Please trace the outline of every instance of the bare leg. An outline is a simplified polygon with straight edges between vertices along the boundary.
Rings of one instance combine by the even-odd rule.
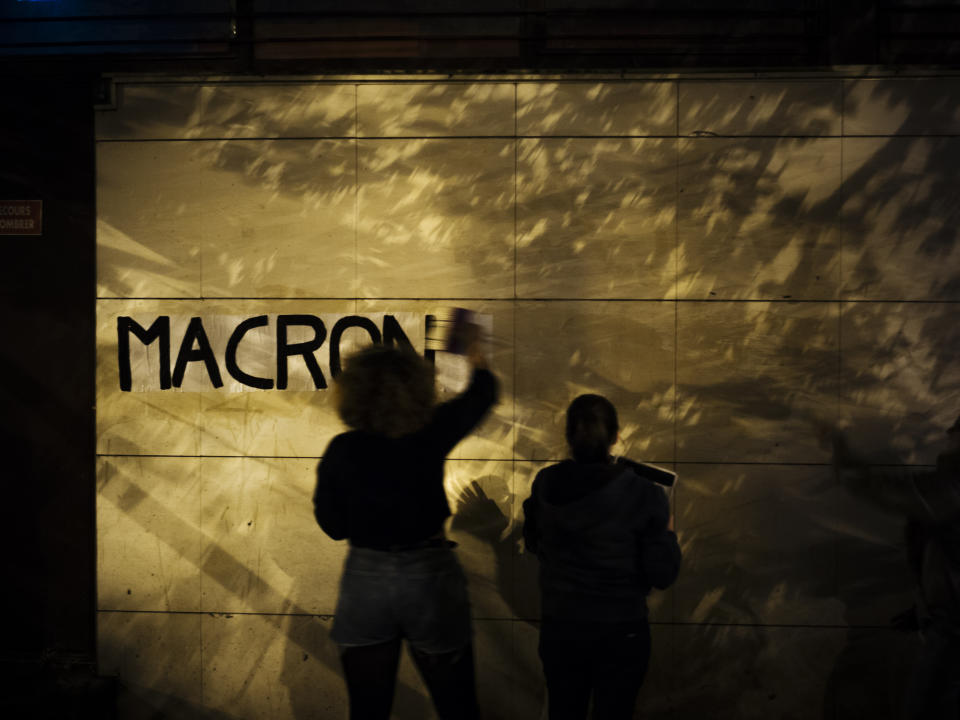
[[[393,701],[399,658],[401,639],[396,639],[382,644],[345,648],[340,655],[346,681],[350,708],[350,720],[388,720]]]
[[[411,649],[411,655],[428,689],[440,720],[478,720],[479,714],[475,684],[473,651],[472,644],[468,644],[462,649],[447,653],[429,654]]]

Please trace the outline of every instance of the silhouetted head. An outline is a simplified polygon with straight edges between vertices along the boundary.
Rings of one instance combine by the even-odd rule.
[[[358,352],[347,359],[345,368],[335,380],[335,403],[338,414],[345,424],[352,428],[397,437],[415,431],[424,425],[431,415],[435,401],[434,369],[426,360],[410,350],[378,345],[373,345]]]
[[[616,442],[619,428],[616,410],[610,401],[602,396],[594,394],[583,394],[574,399],[568,408],[566,418],[566,438],[574,460],[581,462],[604,462],[608,459],[611,446]]]

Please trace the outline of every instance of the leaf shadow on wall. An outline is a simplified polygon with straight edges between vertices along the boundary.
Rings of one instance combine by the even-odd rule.
[[[653,248],[633,270],[672,275],[681,299],[679,314],[676,460],[702,463],[765,462],[773,468],[782,463],[811,463],[829,472],[829,453],[816,436],[815,421],[852,422],[852,434],[878,462],[929,462],[959,404],[960,384],[956,361],[960,338],[948,301],[957,300],[958,265],[941,265],[957,248],[950,158],[958,151],[955,141],[889,137],[871,140],[850,165],[841,167],[840,139],[703,138],[682,139],[677,146],[678,199],[662,195],[646,211],[654,223],[677,202],[679,230],[677,274],[664,251]],[[724,613],[706,612],[696,622],[722,624],[679,628],[675,634],[675,710],[729,713],[730,717],[767,717],[822,697],[823,717],[873,708],[877,717],[889,716],[904,682],[895,672],[904,643],[877,641],[886,632],[872,624],[859,631],[866,610],[884,596],[884,607],[906,598],[895,523],[876,532],[870,511],[849,501],[818,506],[777,501],[782,511],[806,528],[796,550],[809,569],[822,556],[845,559],[839,569],[827,559],[822,577],[795,578],[789,564],[764,563],[736,529],[737,515],[718,519],[720,527],[708,539],[710,555],[730,559],[716,586],[701,589],[701,599],[725,592]],[[617,381],[590,349],[617,349],[608,337],[584,337],[580,356],[558,376],[569,396],[552,402],[556,418],[575,393],[591,386],[629,411],[643,392]],[[802,621],[811,628],[825,627],[823,640],[814,643],[763,627],[776,624],[743,586],[767,586],[757,597],[769,598],[775,589],[820,612]],[[548,227],[562,228],[589,178],[589,161],[580,177],[572,170],[569,190],[542,204],[536,187],[527,191]],[[617,291],[597,278],[573,271],[564,276],[562,298],[589,298]],[[790,654],[799,654],[822,669],[805,673],[803,693],[763,689],[790,682]],[[541,425],[524,419],[543,400],[517,380],[517,430]],[[677,500],[682,513],[696,502],[698,515],[714,515],[717,495],[687,494],[682,480]],[[558,459],[554,445],[530,432],[521,459]],[[810,109],[795,101],[777,108],[771,124],[792,125]],[[547,258],[557,251],[549,231],[527,240],[529,256]],[[931,305],[843,305],[837,316],[838,299],[931,300]],[[868,693],[856,677],[872,673],[890,678],[889,693]],[[690,574],[704,547],[680,524]],[[632,197],[605,198],[604,208],[629,206]],[[882,294],[863,293],[890,276]],[[911,103],[892,90],[889,103]],[[616,186],[602,180],[595,183],[607,194]],[[828,479],[815,493],[833,491]],[[719,306],[695,301],[734,300]],[[595,223],[611,225],[607,211]],[[648,386],[648,393],[664,394],[662,387]],[[567,170],[559,165],[542,180]],[[843,597],[844,607],[824,601]],[[533,228],[542,217],[525,220]],[[922,119],[924,107],[911,110]]]
[[[352,258],[354,239],[354,141],[337,137],[311,139],[298,124],[307,115],[315,126],[334,131],[343,123],[341,104],[316,102],[312,94],[291,98],[291,104],[278,113],[277,100],[264,93],[238,102],[228,84],[164,92],[138,100],[126,123],[117,128],[118,136],[147,137],[147,141],[101,143],[98,149],[100,200],[98,208],[98,283],[101,294],[120,297],[317,296],[321,287],[335,288],[334,295],[350,296],[354,275]],[[318,257],[305,264],[305,248],[317,247]]]
[[[566,143],[579,154],[579,166],[536,174],[522,192],[529,202],[518,208],[527,267],[517,273],[529,278],[518,304],[545,297],[647,299],[609,282],[613,265],[625,265],[629,273],[661,276],[666,290],[680,295],[677,336],[654,347],[654,353],[677,353],[677,381],[630,382],[590,351],[599,346],[616,355],[616,337],[580,337],[581,357],[557,369],[562,391],[544,402],[534,382],[516,382],[517,432],[539,427],[531,408],[561,417],[571,396],[590,387],[609,396],[627,415],[650,394],[661,398],[677,434],[666,456],[647,459],[717,463],[746,462],[827,464],[830,458],[815,436],[814,420],[854,421],[854,437],[882,461],[928,459],[947,420],[956,415],[960,390],[955,364],[960,335],[947,304],[844,304],[836,316],[837,299],[953,301],[959,299],[960,274],[944,261],[955,253],[957,243],[951,157],[957,152],[955,141],[889,137],[851,142],[852,165],[840,168],[836,138],[681,138],[661,152],[664,183],[677,188],[675,193],[591,175],[592,167],[622,168],[618,151],[592,158],[588,143]],[[833,531],[827,539],[798,538],[799,556],[843,555],[852,576],[869,567],[871,577],[855,577],[860,591],[839,610],[822,599],[841,597],[839,570],[832,577],[798,580],[786,569],[761,561],[731,528],[737,514],[708,537],[711,556],[739,560],[720,564],[711,587],[697,589],[705,600],[720,592],[726,601],[709,606],[689,627],[676,615],[673,710],[709,708],[732,717],[771,717],[770,705],[822,698],[823,717],[833,717],[839,707],[876,708],[872,717],[890,716],[891,698],[856,690],[850,667],[883,667],[900,645],[879,645],[865,655],[859,630],[877,630],[857,619],[877,595],[894,592],[882,575],[892,566],[897,537],[864,531],[863,513],[852,504],[839,511],[787,501],[778,507],[805,525]],[[284,157],[283,164],[252,152],[253,145],[232,145],[209,156],[217,168],[269,193],[325,198],[327,179],[312,174],[310,158]],[[757,602],[782,586],[783,593],[826,613],[805,619],[804,626],[835,633],[821,644],[768,629],[769,613]],[[781,658],[795,651],[835,666],[832,675],[805,673],[807,697],[770,690],[790,679]],[[456,266],[474,270],[476,284],[501,266],[488,249],[454,243]],[[472,212],[460,193],[423,192],[440,221]],[[677,511],[715,516],[719,492],[685,494],[680,486]],[[519,462],[558,459],[555,441],[528,431]],[[617,243],[594,254],[592,274],[577,272],[578,238],[597,244],[619,232]],[[679,241],[654,233],[649,249],[634,239],[646,217],[655,229],[674,217]],[[815,108],[792,101],[776,109],[772,122],[789,125]],[[565,250],[556,238],[566,222],[576,227],[568,260],[551,267],[548,259]],[[455,184],[476,182],[476,175],[458,173],[453,161],[438,161],[436,173]],[[498,565],[495,574],[510,607],[519,608],[528,600],[515,599],[518,587]],[[689,573],[705,551],[681,525]],[[911,104],[893,85],[881,90],[890,104]],[[621,208],[635,208],[623,230],[608,216]],[[586,184],[604,211],[591,214],[589,198],[576,205]],[[277,626],[296,647],[309,643],[294,629]],[[498,223],[499,205],[492,203],[491,215],[474,214],[477,223]],[[547,346],[528,365],[553,367]],[[570,186],[553,189],[559,171],[569,172]],[[418,169],[412,159],[396,169],[409,175]],[[673,158],[679,182],[665,173]],[[643,363],[645,358],[629,357],[615,363]],[[926,110],[914,106],[910,112],[920,119]],[[653,415],[636,414],[637,425]],[[532,232],[543,219],[545,231]]]
[[[271,585],[218,543],[215,538],[181,517],[152,496],[149,491],[119,474],[110,473],[101,482],[124,483],[110,495],[121,513],[136,522],[149,522],[143,528],[159,541],[173,549],[209,581],[230,592],[237,593],[238,578],[246,578],[239,601],[252,594],[281,611],[274,613],[258,614],[258,619],[286,641],[280,664],[279,680],[287,689],[294,718],[316,717],[317,708],[334,705],[317,678],[318,663],[339,674],[340,670],[336,648],[328,636],[330,617],[317,615],[289,600],[297,594],[296,587],[284,593]],[[242,705],[246,694],[256,691],[251,684],[264,667],[276,666],[276,660],[265,656],[275,647],[270,641],[257,658],[249,655],[252,645],[244,642],[240,628],[203,639],[203,653],[207,658],[200,673],[217,672],[212,658],[230,657],[233,664],[219,671],[232,674],[226,685],[233,688],[227,701]],[[173,695],[158,697],[147,688],[148,703],[170,715],[183,712],[185,717],[218,717],[218,711],[211,710],[207,702]],[[405,720],[423,717],[429,713],[429,703],[420,693],[402,681],[397,684],[395,717]],[[129,615],[123,634],[101,636],[101,654],[108,656],[117,653],[128,641],[145,636],[137,627],[139,613]],[[170,664],[189,665],[189,659],[181,656],[183,648],[170,646],[171,657],[154,658],[155,666],[162,668]],[[217,622],[228,622],[242,616],[228,613],[210,613]],[[148,612],[140,622],[153,629],[156,624]],[[139,687],[132,702],[145,693]]]

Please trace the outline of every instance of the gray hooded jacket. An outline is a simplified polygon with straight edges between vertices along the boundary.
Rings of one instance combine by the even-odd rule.
[[[568,460],[541,470],[535,478],[530,496],[523,504],[525,518],[524,537],[527,549],[537,554],[540,564],[540,579],[543,617],[562,620],[627,621],[644,619],[647,615],[646,598],[652,587],[666,588],[675,580],[679,570],[681,554],[676,535],[667,529],[669,510],[666,495],[658,485],[637,475],[628,463],[580,463]]]

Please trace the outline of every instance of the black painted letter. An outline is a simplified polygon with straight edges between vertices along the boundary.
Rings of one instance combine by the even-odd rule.
[[[293,355],[302,355],[313,380],[316,389],[325,389],[327,385],[314,353],[322,344],[326,337],[326,329],[321,319],[313,315],[278,315],[277,320],[277,370],[276,387],[280,390],[286,389],[288,381],[288,367],[287,358]],[[314,328],[314,339],[306,342],[289,344],[287,340],[287,327],[291,325],[305,325]]]
[[[193,317],[190,321],[179,350],[173,374],[173,387],[181,387],[188,362],[203,361],[213,386],[217,388],[224,386],[213,351],[206,334],[200,317]],[[199,346],[194,349],[194,341]]]
[[[384,315],[383,322],[383,341],[385,345],[392,346],[396,345],[403,348],[413,351],[413,345],[397,320],[394,315]]]
[[[245,373],[238,366],[236,357],[238,348],[246,332],[257,327],[263,327],[268,325],[268,318],[266,314],[246,319],[237,326],[229,338],[225,353],[225,362],[226,368],[231,377],[246,386],[266,390],[273,388],[273,380],[269,378],[262,378]]]
[[[374,344],[381,344],[381,333],[372,320],[361,316],[351,315],[339,319],[335,324],[331,332],[330,357],[330,370],[333,377],[338,376],[341,370],[340,349],[340,343],[343,332],[347,329],[353,327],[364,328],[370,335]]]
[[[130,391],[132,387],[132,381],[129,348],[129,335],[132,331],[144,345],[148,345],[159,338],[159,377],[161,390],[171,388],[170,363],[170,316],[159,316],[146,330],[130,317],[120,315],[117,319],[119,380],[121,391]]]

